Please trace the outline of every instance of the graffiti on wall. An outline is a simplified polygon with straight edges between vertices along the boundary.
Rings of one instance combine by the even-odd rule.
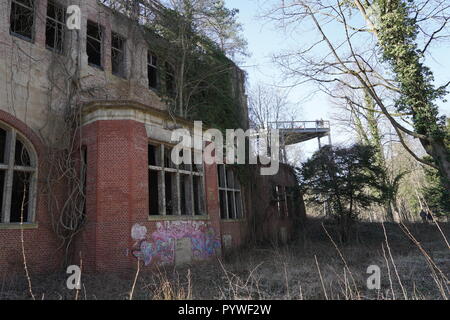
[[[208,224],[202,221],[166,221],[156,223],[156,230],[148,237],[148,232],[146,227],[136,223],[132,228],[131,235],[135,241],[133,255],[144,262],[147,267],[150,263],[169,264],[175,263],[175,253],[178,240],[186,239],[190,239],[193,260],[201,260],[216,255],[217,250],[221,247],[220,241],[212,227]]]

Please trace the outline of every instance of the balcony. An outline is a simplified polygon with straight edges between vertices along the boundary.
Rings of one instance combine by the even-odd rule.
[[[319,120],[315,121],[284,121],[270,122],[268,126],[272,129],[279,129],[280,135],[281,145],[291,145],[317,138],[319,139],[326,136],[330,136],[330,122],[323,120]]]

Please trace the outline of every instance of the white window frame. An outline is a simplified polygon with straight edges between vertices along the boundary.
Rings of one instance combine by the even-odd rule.
[[[229,168],[224,164],[217,164],[217,179],[219,194],[219,207],[221,220],[227,221],[228,220],[240,220],[245,219],[245,210],[243,204],[243,197],[240,182],[239,184],[238,178],[234,171]],[[228,177],[227,172],[229,169],[232,172],[234,181],[238,181],[239,185],[239,188],[228,187],[228,180],[227,182]],[[222,218],[222,209],[220,204],[221,196],[221,190],[225,195],[225,205],[226,211],[225,218]],[[239,193],[240,197],[241,216],[238,217],[237,213],[236,202],[236,194]],[[233,207],[233,212],[230,216],[229,207],[229,198],[228,193],[231,192],[232,196],[232,200],[234,204]],[[225,186],[221,186],[220,183],[219,171],[223,169],[224,185]]]
[[[5,176],[3,188],[3,203],[0,215],[0,224],[17,224],[17,222],[10,222],[11,208],[11,202],[13,190],[13,184],[14,172],[18,171],[30,173],[30,179],[28,205],[28,210],[27,221],[18,222],[21,224],[30,224],[35,223],[36,217],[35,215],[37,178],[37,171],[38,165],[37,154],[31,143],[22,135],[17,130],[2,123],[1,122],[0,128],[6,131],[6,140],[4,153],[5,155],[5,163],[0,163],[0,170],[5,172]],[[16,142],[17,138],[21,142],[29,154],[31,166],[19,166],[15,165],[15,152]]]
[[[166,167],[165,160],[165,153],[167,150],[172,148],[172,146],[166,144],[154,142],[149,142],[155,149],[156,162],[159,160],[159,165],[148,165],[149,171],[155,171],[158,175],[158,215],[153,212],[149,212],[149,217],[206,217],[207,213],[205,199],[205,188],[204,165],[188,165],[189,170],[183,169],[179,165],[172,164],[172,166]],[[175,191],[172,195],[175,201],[175,205],[173,213],[174,214],[168,215],[166,209],[166,196],[165,175],[168,174],[172,174],[175,178]],[[185,195],[189,194],[191,199],[187,202],[191,206],[184,215],[181,211],[181,177],[188,177],[188,187]],[[199,204],[200,214],[196,214],[195,210],[194,187],[198,187],[197,202]],[[194,186],[194,177],[198,177],[201,183],[200,186]],[[193,166],[197,166],[197,171],[193,170]],[[149,192],[156,192],[153,190],[149,190]],[[193,155],[194,150],[191,150]]]

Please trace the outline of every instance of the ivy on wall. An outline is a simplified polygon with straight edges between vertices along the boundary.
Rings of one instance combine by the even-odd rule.
[[[247,108],[243,90],[245,79],[245,75],[232,60],[228,58],[218,44],[201,33],[196,27],[192,17],[187,16],[169,8],[161,7],[156,10],[156,16],[151,22],[142,26],[143,35],[152,51],[160,60],[160,87],[157,92],[161,99],[167,104],[169,111],[174,115],[183,117],[190,120],[201,120],[207,126],[216,128],[223,131],[227,129],[248,127],[246,119]],[[168,86],[169,79],[174,83]]]

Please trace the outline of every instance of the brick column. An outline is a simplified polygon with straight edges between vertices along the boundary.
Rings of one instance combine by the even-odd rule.
[[[205,198],[208,215],[210,216],[210,221],[211,225],[216,231],[220,239],[222,239],[220,222],[221,220],[220,216],[219,197],[219,193],[217,179],[217,164],[207,165],[205,163],[205,191],[206,193]]]
[[[87,214],[88,222],[83,236],[81,248],[86,252],[88,264],[92,266],[97,271],[116,271],[131,268],[135,262],[128,250],[134,245],[131,236],[131,228],[134,223],[147,220],[148,204],[148,198],[147,183],[148,179],[147,150],[147,137],[145,127],[142,123],[129,120],[102,120],[89,124],[83,128],[83,143],[87,148]]]

